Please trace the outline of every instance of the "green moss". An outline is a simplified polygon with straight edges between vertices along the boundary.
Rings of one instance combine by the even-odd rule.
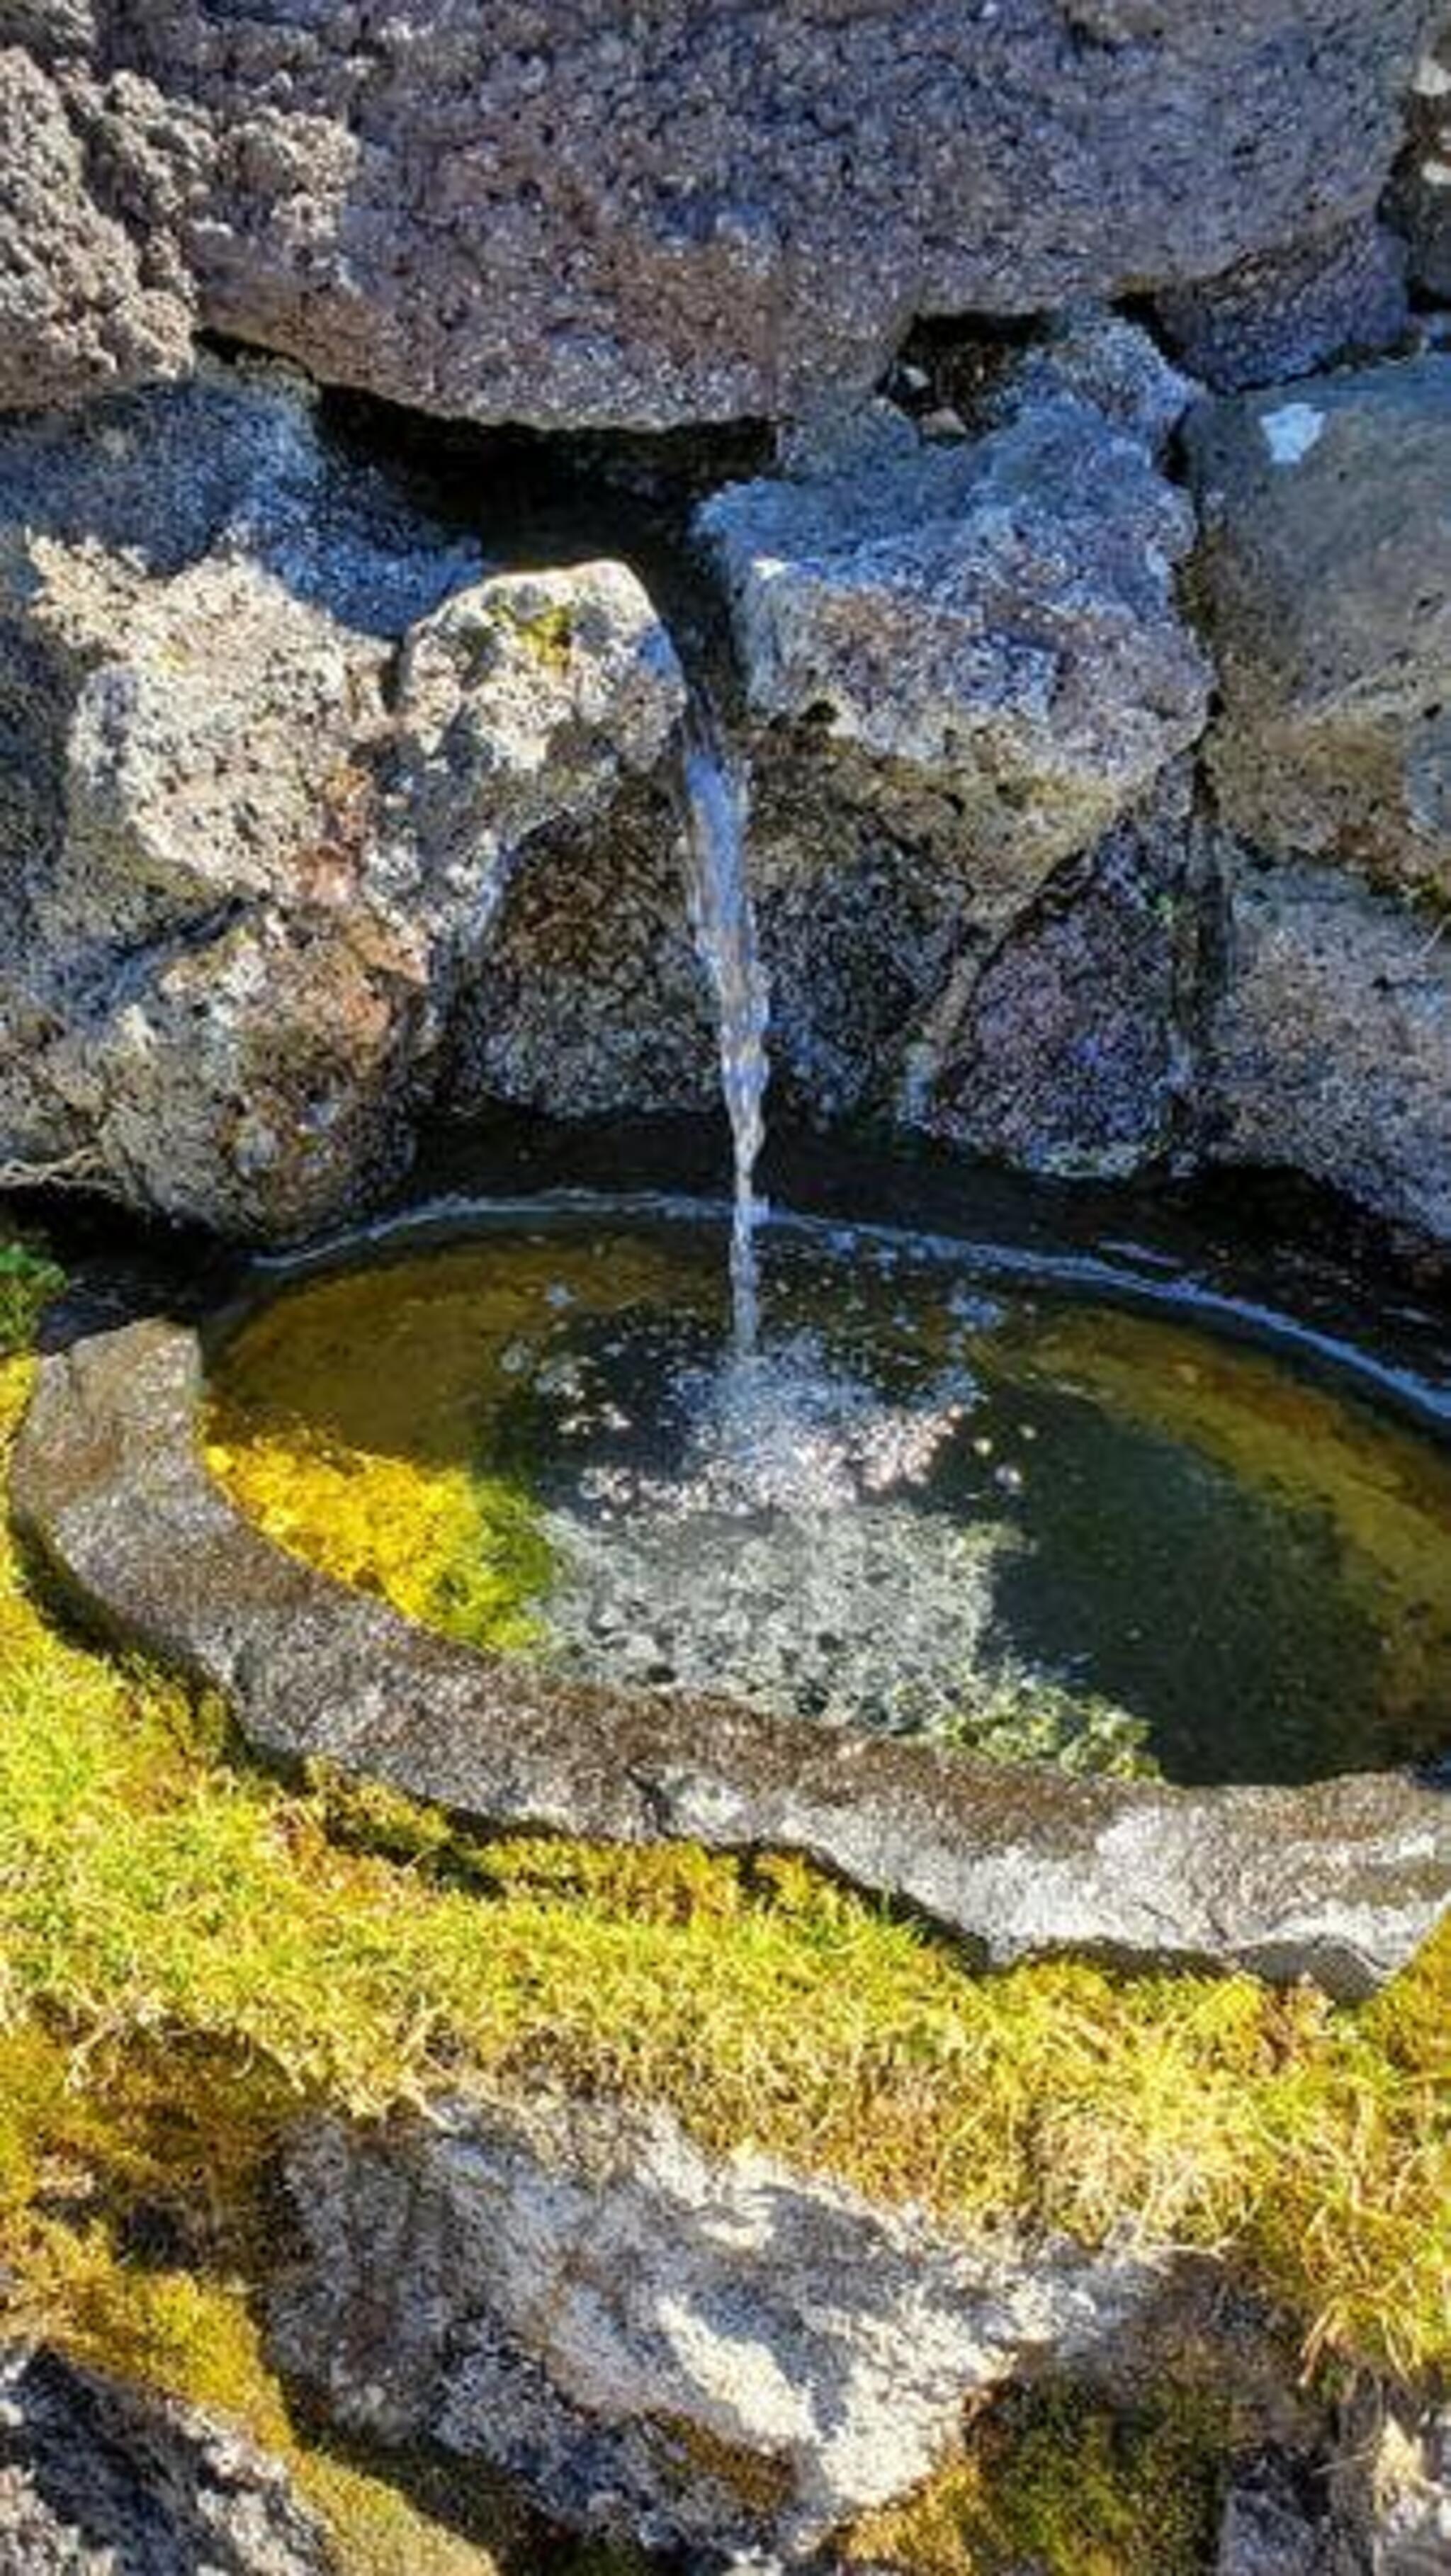
[[[538,1334],[559,1294],[587,1295],[594,1311],[611,1312],[659,1289],[662,1265],[647,1246],[621,1238],[598,1243],[544,1245],[512,1256],[505,1276],[487,1247],[468,1246],[415,1262],[311,1281],[258,1313],[220,1359],[204,1451],[213,1474],[277,1544],[358,1588],[378,1593],[407,1615],[471,1644],[507,1650],[531,1648],[541,1635],[537,1610],[554,1576],[552,1555],[528,1492],[503,1472],[481,1468],[496,1410],[513,1385],[506,1362],[515,1335]]]
[[[1149,2402],[1113,2410],[1080,2390],[1060,2388],[1014,2394],[992,2407],[972,2428],[966,2457],[904,2507],[863,2521],[848,2548],[846,2565],[858,2559],[911,2576],[1014,2576],[1027,2565],[1039,2576],[1199,2576],[1211,2564],[1231,2436],[1226,2407],[1193,2391],[1170,2391]]]
[[[998,2224],[1205,2246],[1297,2318],[1306,2353],[1404,2373],[1451,2363],[1445,2286],[1451,2265],[1451,1925],[1373,2005],[1338,2010],[1310,1988],[1277,1995],[1245,1977],[1116,1976],[1071,1960],[976,1978],[950,1946],[787,1859],[723,1860],[686,1846],[624,1852],[545,1840],[472,1841],[412,1802],[321,1776],[298,1792],[220,1762],[216,1718],[173,1687],[84,1651],[53,1630],[0,1545],[0,2258],[26,2322],[242,2415],[261,2436],[300,2458],[256,2343],[249,2299],[273,2258],[264,2185],[280,2128],[309,2100],[369,2115],[444,2087],[554,2082],[670,2106],[709,2150],[754,2143],[888,2199],[926,2204],[967,2232]],[[419,2524],[399,2543],[360,2540],[350,2564],[373,2575],[484,2563],[425,2555]],[[0,1454],[26,1395],[26,1364],[0,1368]],[[387,2488],[367,2509],[334,2495],[329,2512],[388,2518]]]
[[[11,1357],[28,1348],[43,1308],[64,1287],[64,1274],[43,1250],[24,1240],[0,1240],[0,1359]]]
[[[574,615],[569,603],[559,602],[545,607],[530,616],[515,615],[512,621],[516,630],[536,657],[556,671],[569,667],[574,641]]]

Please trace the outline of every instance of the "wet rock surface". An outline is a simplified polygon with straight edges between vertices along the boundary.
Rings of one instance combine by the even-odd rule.
[[[1189,781],[1173,775],[1141,814],[1118,826],[1087,857],[1066,861],[1048,881],[1036,903],[985,960],[960,970],[926,1023],[905,1105],[914,1125],[1020,1167],[1069,1175],[1123,1175],[1168,1157],[1181,1130],[1189,1083],[1185,1026],[1198,973],[1199,902]]]
[[[0,2346],[0,2564],[16,2576],[285,2576],[338,2576],[337,2561],[319,2525],[292,2493],[285,2472],[238,2435],[196,2411],[145,2389],[81,2367],[50,2350]]]
[[[1121,2346],[1161,2288],[1162,2266],[1142,2253],[1058,2243],[970,2245],[912,2212],[893,2212],[750,2151],[707,2159],[669,2114],[548,2098],[527,2105],[443,2105],[429,2122],[401,2120],[370,2134],[318,2122],[297,2137],[286,2176],[307,2252],[278,2285],[269,2314],[274,2358],[349,2430],[391,2442],[426,2440],[522,2479],[551,2514],[603,2535],[702,2549],[710,2566],[767,2550],[794,2564],[851,2515],[910,2490],[953,2450],[966,2400],[1017,2374],[1080,2366]]]
[[[105,370],[130,383],[175,366],[190,323],[297,356],[318,375],[444,414],[576,426],[776,416],[806,409],[823,386],[868,387],[912,313],[1025,312],[1212,277],[1249,257],[1321,235],[1374,205],[1398,145],[1400,109],[1429,13],[1422,0],[1346,8],[1343,0],[1237,0],[1209,15],[1181,0],[1019,0],[985,14],[926,0],[904,8],[818,0],[692,17],[509,2],[486,22],[447,4],[237,9],[218,0],[41,10],[23,0],[0,17],[14,54],[9,122],[23,262],[5,400],[68,401]]]
[[[1204,748],[1222,820],[1271,855],[1345,864],[1387,882],[1444,896],[1451,887],[1451,539],[1443,505],[1451,457],[1451,359],[1429,356],[1265,391],[1195,412],[1186,432],[1204,534],[1194,577],[1220,679],[1220,708]]]
[[[1074,1947],[1127,1961],[1170,1958],[1243,1965],[1272,1977],[1310,1974],[1334,1994],[1363,1994],[1413,1953],[1451,1896],[1451,1801],[1405,1774],[1362,1774],[1305,1788],[1184,1791],[984,1764],[925,1745],[826,1731],[717,1700],[552,1682],[527,1663],[457,1647],[282,1555],[229,1505],[202,1467],[195,1438],[201,1355],[190,1331],[158,1320],[98,1336],[46,1361],[14,1465],[17,1525],[76,1603],[114,1635],[216,1687],[259,1753],[290,1762],[317,1754],[485,1823],[541,1827],[625,1843],[690,1838],[716,1849],[784,1848],[916,1908],[994,1962]]]

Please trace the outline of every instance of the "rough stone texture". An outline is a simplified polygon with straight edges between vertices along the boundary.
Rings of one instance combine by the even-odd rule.
[[[1337,871],[1264,865],[1243,852],[1229,856],[1227,957],[1224,986],[1209,1025],[1203,1106],[1217,1133],[1213,1149],[1222,1160],[1296,1169],[1330,1183],[1372,1210],[1441,1237],[1451,1234],[1451,947],[1437,918],[1428,919],[1394,898],[1377,898]]]
[[[190,2409],[141,2387],[98,2375],[50,2351],[0,2346],[0,2565],[15,2576],[338,2576],[336,2561],[315,2519],[295,2500],[284,2471],[242,2437]]]
[[[1451,2406],[1444,2404],[1417,2413],[1411,2405],[1386,2409],[1374,2443],[1369,2512],[1372,2576],[1442,2576],[1451,2561]]]
[[[912,313],[1028,312],[1211,276],[1250,256],[1322,234],[1374,205],[1398,143],[1400,101],[1432,8],[1424,0],[1123,0],[1024,0],[968,11],[955,0],[814,0],[694,12],[509,0],[482,13],[451,0],[235,6],[235,0],[63,0],[60,10],[6,0],[0,36],[29,43],[53,87],[23,127],[25,186],[44,221],[25,230],[39,323],[15,355],[22,400],[68,399],[76,390],[76,348],[109,304],[115,360],[134,377],[173,360],[188,305],[207,325],[302,359],[315,373],[446,414],[558,424],[657,425],[799,411],[824,387],[870,385]],[[136,279],[161,277],[154,323]]]
[[[1206,743],[1208,762],[1224,822],[1272,854],[1334,859],[1401,883],[1451,892],[1451,524],[1444,502],[1451,475],[1451,359],[1430,356],[1263,392],[1196,411],[1187,430],[1205,535],[1195,577],[1222,683],[1218,716]]]
[[[1362,218],[1337,231],[1284,251],[1258,256],[1205,285],[1182,288],[1157,300],[1157,318],[1177,356],[1193,374],[1215,389],[1232,391],[1302,376],[1345,357],[1367,357],[1393,350],[1410,332],[1405,244],[1383,224]]]
[[[1272,2446],[1238,2464],[1226,2495],[1212,2576],[1368,2576],[1368,2558],[1333,2505],[1325,2458],[1297,2456]]]
[[[1451,300],[1451,23],[1442,4],[1433,15],[1441,22],[1422,52],[1413,76],[1406,146],[1389,198],[1390,213],[1407,241],[1411,281],[1426,294],[1442,301]]]
[[[662,785],[646,783],[612,807],[608,837],[591,844],[572,829],[536,837],[506,891],[492,935],[454,1009],[445,1103],[460,1115],[499,1100],[559,1116],[708,1109],[720,1097],[716,1037],[686,912],[683,833],[677,804]]]
[[[907,1104],[912,1119],[930,1132],[1021,1167],[1070,1175],[1125,1176],[1164,1156],[1173,1142],[1188,1078],[1185,1019],[1198,954],[1187,779],[1176,776],[1140,816],[1117,827],[1093,853],[1059,867],[1025,918],[986,960],[960,973],[927,1023]]]
[[[303,2131],[289,2158],[288,2183],[308,2252],[280,2285],[270,2313],[274,2356],[350,2430],[394,2442],[427,2439],[524,2480],[548,2511],[573,2525],[654,2545],[705,2544],[715,2554],[769,2549],[794,2564],[838,2522],[909,2490],[953,2448],[966,2398],[1013,2376],[1075,2366],[1122,2343],[1160,2285],[1152,2258],[1111,2247],[1095,2254],[1062,2242],[968,2245],[909,2212],[895,2213],[752,2152],[709,2161],[667,2114],[546,2098],[531,2107],[466,2106],[362,2136],[330,2121]]]
[[[420,1628],[277,1551],[206,1476],[195,1435],[202,1360],[192,1333],[156,1320],[96,1336],[46,1360],[13,1464],[12,1499],[18,1526],[83,1611],[126,1642],[216,1688],[259,1753],[288,1761],[317,1756],[439,1803],[466,1818],[631,1843],[693,1838],[712,1848],[792,1850],[865,1888],[899,1897],[997,1962],[1068,1947],[1126,1960],[1179,1959],[1246,1966],[1271,1977],[1309,1974],[1335,1994],[1362,1994],[1409,1957],[1451,1899],[1451,1799],[1405,1774],[1361,1774],[1301,1789],[1237,1788],[1191,1791],[985,1764],[925,1744],[827,1730],[754,1712],[732,1702],[553,1682],[526,1661],[475,1653]]]
[[[0,706],[10,755],[0,784],[0,1163],[70,1163],[127,1201],[274,1238],[319,1225],[408,1158],[412,1113],[433,1087],[447,1009],[475,966],[518,853],[539,835],[603,837],[614,796],[669,758],[685,695],[673,651],[637,581],[618,564],[481,579],[479,555],[401,505],[380,478],[329,451],[304,398],[275,377],[216,373],[177,392],[119,400],[79,423],[14,424],[0,439]]]
[[[1056,398],[1076,398],[1096,408],[1114,428],[1134,437],[1160,458],[1201,387],[1169,362],[1149,332],[1118,314],[1091,306],[1074,308],[1052,319],[1039,334],[997,371],[974,408],[989,426],[1006,426],[1031,407]]]
[[[73,404],[116,386],[182,373],[191,361],[189,302],[158,281],[140,245],[94,200],[84,144],[60,93],[36,62],[12,44],[0,52],[0,409]],[[6,24],[13,13],[0,8],[0,40],[15,31]]]
[[[823,721],[835,741],[880,766],[884,799],[917,788],[951,804],[965,870],[990,883],[1005,913],[1017,908],[1059,858],[1092,842],[1203,729],[1209,671],[1175,607],[1172,568],[1192,544],[1193,517],[1140,444],[1086,400],[1052,395],[1024,403],[1009,426],[961,449],[923,446],[906,421],[836,467],[730,487],[703,507],[696,525],[724,571],[752,715],[773,722]]]

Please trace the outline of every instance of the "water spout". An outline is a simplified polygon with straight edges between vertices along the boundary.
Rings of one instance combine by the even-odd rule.
[[[733,1138],[735,1187],[731,1266],[735,1353],[741,1358],[755,1353],[759,1330],[759,1286],[756,1230],[765,1206],[755,1191],[754,1174],[764,1136],[764,1097],[768,1079],[769,986],[760,956],[746,863],[749,784],[744,764],[732,751],[707,697],[698,689],[693,692],[684,730],[683,769],[687,813],[687,894],[696,947],[716,999],[722,1090]]]

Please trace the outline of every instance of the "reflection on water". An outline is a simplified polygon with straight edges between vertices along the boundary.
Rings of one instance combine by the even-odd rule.
[[[744,1356],[734,1342],[717,1222],[603,1218],[597,1213],[484,1231],[463,1244],[304,1281],[255,1314],[220,1357],[210,1438],[217,1471],[281,1542],[459,1635],[540,1655],[563,1671],[732,1693],[766,1707],[1108,1769],[1158,1767],[1175,1780],[1294,1779],[1430,1756],[1451,1743],[1451,1459],[1341,1386],[1195,1328],[1033,1282],[976,1277],[970,1253],[802,1227],[773,1232],[760,1349]]]

